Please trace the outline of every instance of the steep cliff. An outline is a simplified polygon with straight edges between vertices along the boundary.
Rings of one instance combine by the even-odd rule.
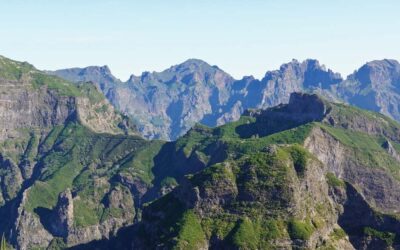
[[[135,135],[136,131],[130,120],[116,111],[99,91],[91,84],[74,84],[54,76],[50,76],[36,69],[30,64],[13,61],[0,56],[0,107],[2,119],[0,125],[0,217],[0,231],[5,234],[11,243],[19,249],[31,249],[37,247],[44,247],[61,242],[66,245],[73,245],[107,237],[123,225],[132,224],[135,213],[134,197],[139,196],[135,190],[120,185],[112,179],[123,174],[136,176],[138,185],[147,186],[147,172],[136,174],[137,169],[133,170],[130,164],[137,166],[141,164],[133,161],[134,156],[145,147],[158,144],[146,141]],[[147,160],[145,155],[141,160]]]

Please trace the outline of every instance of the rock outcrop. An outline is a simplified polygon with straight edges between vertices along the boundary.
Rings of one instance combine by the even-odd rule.
[[[73,226],[74,220],[74,211],[72,195],[70,189],[68,189],[63,192],[59,194],[58,201],[56,206],[53,210],[52,220],[50,225],[52,230],[52,234],[57,237],[67,238],[69,231]]]

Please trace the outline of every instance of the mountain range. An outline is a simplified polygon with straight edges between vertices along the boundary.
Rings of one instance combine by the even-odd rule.
[[[161,73],[144,74],[141,78],[130,77],[133,83],[121,83],[109,74],[109,69],[93,67],[83,70],[97,72],[97,80],[89,80],[82,69],[67,70],[63,78],[38,70],[31,64],[0,57],[0,231],[10,249],[287,249],[400,249],[400,124],[383,114],[349,105],[336,99],[338,94],[348,102],[365,103],[371,95],[377,100],[394,101],[388,95],[396,95],[396,62],[387,60],[368,63],[345,80],[311,60],[301,63],[295,61],[282,66],[280,70],[267,73],[261,82],[249,77],[238,82],[216,67],[197,60],[191,60]],[[156,100],[155,109],[173,97],[189,115],[200,111],[197,102],[204,97],[221,101],[220,112],[207,114],[200,120],[216,121],[214,128],[197,123],[187,127],[188,131],[176,140],[145,139],[137,118],[117,105],[113,106],[110,96],[131,95],[130,91],[123,91],[123,87],[147,91],[148,96],[138,98],[137,103],[143,100]],[[234,98],[245,107],[261,102],[265,106],[226,115],[219,126],[218,120]],[[300,86],[320,93],[288,92]],[[163,98],[160,85],[171,95]],[[77,77],[70,81],[65,79],[68,72]],[[377,102],[382,109],[394,110]],[[175,71],[186,72],[174,78]],[[200,79],[205,79],[205,84],[199,84]],[[270,92],[264,86],[272,86]]]
[[[174,140],[185,133],[198,122],[213,127],[237,120],[246,109],[253,108],[263,109],[288,102],[290,94],[297,91],[312,93],[317,93],[331,100],[339,101],[384,114],[396,120],[400,120],[399,104],[400,98],[400,64],[394,60],[377,60],[365,64],[344,80],[340,74],[327,69],[316,60],[306,60],[302,62],[294,60],[281,66],[278,70],[268,71],[260,81],[249,75],[238,81],[216,66],[212,66],[202,60],[190,59],[178,65],[173,66],[161,72],[145,72],[140,76],[131,76],[128,81],[123,82],[114,77],[107,66],[99,67],[76,68],[47,72],[74,82],[93,82],[116,108],[133,119],[141,135],[150,139],[157,139]]]

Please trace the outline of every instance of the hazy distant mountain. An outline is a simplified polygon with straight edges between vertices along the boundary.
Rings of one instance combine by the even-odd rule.
[[[287,102],[290,94],[296,91],[318,91],[322,93],[330,90],[331,86],[343,81],[339,74],[326,69],[315,60],[307,60],[301,63],[295,60],[281,66],[279,70],[267,72],[263,79],[258,80],[250,76],[237,81],[216,66],[212,66],[203,61],[195,59],[191,59],[161,72],[145,72],[140,76],[132,75],[128,81],[123,83],[112,75],[107,67],[90,67],[82,69],[75,68],[55,71],[51,73],[71,81],[92,81],[100,88],[110,101],[121,111],[129,115],[136,121],[139,130],[146,138],[160,138],[173,140],[183,134],[198,122],[211,126],[220,125],[230,121],[238,119],[244,110],[250,108],[264,108]]]
[[[106,66],[99,67],[97,66],[92,66],[84,68],[74,68],[55,71],[54,72],[48,71],[48,73],[53,74],[73,82],[88,82],[90,81],[96,84],[96,86],[104,92],[106,92],[117,83],[120,83],[121,81],[112,75],[110,69]]]
[[[399,108],[400,102],[400,64],[395,60],[377,60],[365,64],[337,86],[334,92],[345,101],[353,105],[366,109],[383,113],[399,121],[400,119],[400,112]]]

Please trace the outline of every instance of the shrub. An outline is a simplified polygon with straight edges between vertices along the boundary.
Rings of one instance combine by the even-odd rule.
[[[289,152],[291,157],[293,161],[294,167],[297,173],[301,175],[304,174],[305,168],[306,170],[307,158],[307,153],[305,149],[298,145],[293,145],[295,146],[290,147]]]
[[[326,174],[326,177],[328,185],[334,187],[343,187],[345,185],[344,181],[343,181],[335,176],[333,173],[330,172]]]
[[[369,227],[365,227],[364,229],[364,233],[367,235],[378,238],[384,241],[388,245],[392,245],[394,241],[396,235],[394,233],[390,232],[383,231],[379,231],[375,229]]]
[[[249,219],[247,218],[244,219],[240,221],[237,229],[233,237],[233,243],[240,249],[256,249],[258,248],[259,238],[259,233],[260,231],[258,226]]]
[[[311,236],[314,231],[314,228],[311,223],[301,221],[293,219],[294,220],[289,221],[288,226],[288,231],[291,238],[293,239],[308,240]]]

